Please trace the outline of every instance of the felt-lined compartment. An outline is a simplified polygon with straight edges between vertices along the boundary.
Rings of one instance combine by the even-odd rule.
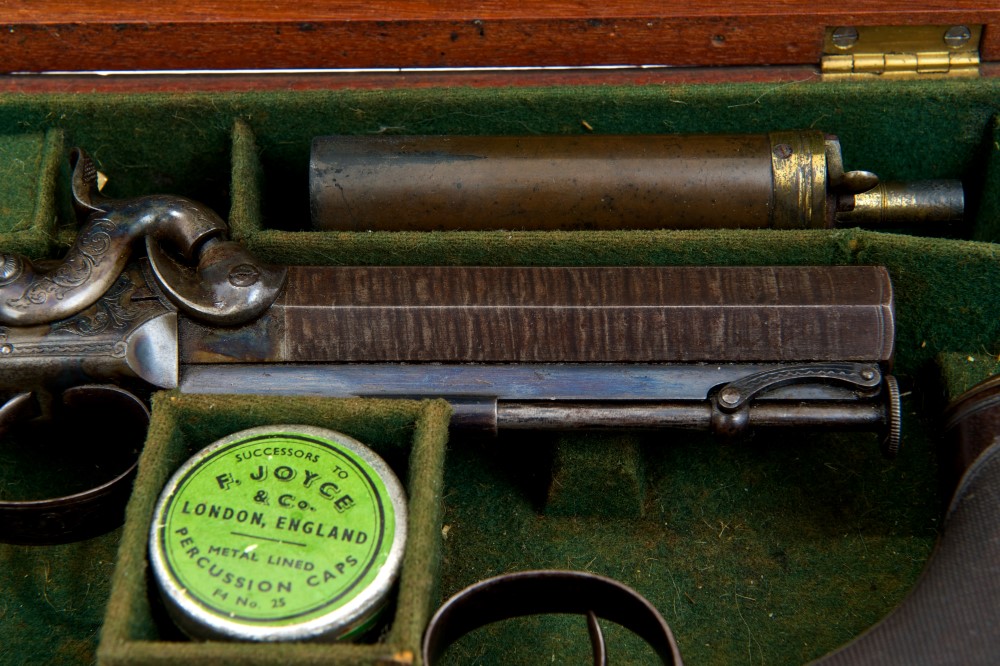
[[[98,658],[104,664],[185,664],[231,660],[247,663],[325,663],[366,664],[393,660],[395,654],[417,654],[422,631],[432,609],[439,557],[440,531],[440,500],[449,408],[443,401],[424,402],[379,400],[268,399],[259,397],[179,395],[171,392],[158,394],[154,399],[153,417],[126,518]],[[312,425],[337,430],[363,442],[387,461],[403,483],[408,497],[408,538],[392,619],[382,637],[371,642],[328,644],[270,644],[195,642],[184,639],[165,616],[148,573],[147,546],[153,508],[168,477],[191,455],[225,435],[247,428],[280,423]]]
[[[671,624],[690,663],[727,663],[747,659],[792,663],[816,657],[848,640],[893,608],[916,578],[933,544],[939,518],[933,420],[945,392],[953,397],[986,372],[1000,335],[997,240],[1000,236],[1000,83],[983,80],[970,82],[769,84],[480,90],[458,89],[241,94],[13,97],[0,100],[0,129],[9,134],[66,133],[68,144],[88,148],[110,178],[110,197],[172,191],[205,201],[229,217],[233,235],[266,261],[303,264],[632,265],[679,264],[882,264],[888,266],[896,289],[897,347],[895,369],[908,393],[904,450],[896,463],[881,461],[874,436],[778,432],[735,447],[688,433],[496,440],[463,437],[452,444],[438,510],[445,511],[445,556],[440,578],[429,573],[414,583],[431,604],[468,583],[505,571],[551,566],[598,571],[621,579],[650,597]],[[583,121],[601,133],[753,132],[810,127],[840,135],[846,168],[870,169],[886,179],[963,178],[968,189],[971,226],[948,237],[925,237],[847,229],[827,231],[699,231],[350,233],[302,231],[308,228],[308,151],[312,136],[330,133],[584,133]],[[457,662],[512,663],[547,650],[567,664],[587,654],[582,619],[548,618],[483,630],[462,641],[449,655]],[[115,664],[149,658],[264,659],[247,646],[145,643],[156,634],[133,588],[133,605],[111,606],[101,655]],[[60,221],[51,235],[64,247],[74,226],[51,166],[37,177]],[[1,237],[4,247],[42,256],[53,250],[20,231]],[[627,638],[610,652],[617,663],[643,663],[643,646]],[[176,397],[210,423],[212,398]],[[137,545],[123,543],[122,562],[134,572]],[[292,401],[274,400],[272,414],[284,422]],[[281,654],[321,661],[305,647]],[[104,604],[98,583],[85,609]],[[157,424],[167,408],[163,396],[153,406]],[[943,382],[935,360],[945,358]]]
[[[932,419],[922,417],[919,402],[911,397],[904,404],[906,448],[895,462],[880,458],[877,436],[807,432],[760,434],[746,442],[722,443],[708,436],[662,432],[634,436],[628,445],[619,433],[571,441],[509,436],[476,445],[455,441],[450,448],[446,473],[445,532],[442,590],[447,594],[488,576],[532,567],[586,570],[616,578],[645,595],[669,622],[686,663],[803,663],[822,656],[880,619],[903,599],[933,548],[940,508]],[[452,646],[447,663],[486,664],[589,663],[585,620],[580,616],[525,618],[476,631]],[[609,658],[625,664],[657,663],[648,647],[622,628],[604,621]],[[632,499],[637,451],[644,488],[637,503]],[[569,461],[560,448],[575,446]],[[553,507],[552,486],[558,486],[558,503]]]
[[[0,246],[7,252],[17,252],[37,255],[49,251],[54,244],[57,218],[56,207],[61,198],[56,193],[61,187],[59,175],[65,173],[65,160],[64,133],[57,128],[31,133],[6,133],[0,129],[0,180],[3,184],[3,195],[0,199]]]

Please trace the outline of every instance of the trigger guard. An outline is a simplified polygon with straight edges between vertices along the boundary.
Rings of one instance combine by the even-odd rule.
[[[116,466],[119,470],[114,477],[84,491],[48,498],[20,500],[0,500],[0,543],[29,544],[60,544],[91,538],[116,528],[123,522],[125,506],[129,498],[149,420],[149,411],[141,399],[129,392],[113,385],[86,385],[67,389],[52,407],[58,412],[50,422],[55,423],[65,421],[64,427],[78,430],[89,436],[97,436],[90,429],[110,418],[116,419],[115,426],[104,433],[102,453],[121,456],[123,460]],[[10,399],[2,409],[12,409],[4,418],[6,426],[40,427],[38,422],[24,423],[36,416],[35,396],[31,393],[21,393]]]
[[[17,424],[31,419],[40,415],[41,411],[38,400],[34,393],[29,391],[16,394],[8,399],[0,408],[0,438],[8,429]]]
[[[238,325],[258,317],[274,302],[284,285],[287,275],[287,268],[270,266],[259,262],[242,246],[237,242],[215,238],[206,241],[198,254],[198,266],[193,268],[182,264],[165,252],[154,237],[146,236],[147,258],[156,283],[167,297],[182,311],[201,322],[218,325]]]

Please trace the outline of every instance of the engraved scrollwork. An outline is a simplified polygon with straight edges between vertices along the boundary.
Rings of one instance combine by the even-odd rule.
[[[129,301],[136,287],[127,273],[123,273],[105,295],[95,304],[96,312],[83,313],[65,321],[53,324],[52,331],[63,331],[83,337],[98,335],[111,328],[117,330],[126,329],[141,314],[140,309]]]
[[[751,375],[730,383],[721,389],[718,394],[718,405],[724,411],[728,412],[737,410],[758,394],[789,384],[816,382],[827,382],[838,383],[861,390],[877,388],[881,383],[883,377],[877,365],[846,363],[817,364],[777,369]]]
[[[77,247],[82,255],[86,256],[95,266],[99,264],[112,246],[112,236],[117,229],[117,225],[108,218],[97,218],[92,221],[92,225],[86,234],[80,237]]]
[[[36,278],[19,298],[7,300],[7,305],[14,309],[25,310],[34,306],[44,305],[51,297],[61,301],[69,292],[88,283],[96,266],[100,264],[112,245],[112,234],[117,230],[117,224],[106,218],[94,219],[92,225],[84,235],[80,237],[60,266],[50,274]]]

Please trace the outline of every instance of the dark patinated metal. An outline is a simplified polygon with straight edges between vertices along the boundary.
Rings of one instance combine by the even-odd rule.
[[[638,229],[753,228],[806,229],[850,225],[893,227],[919,225],[933,228],[962,221],[965,198],[960,181],[927,181],[879,185],[878,177],[867,171],[844,172],[839,141],[816,130],[803,130],[756,135],[498,136],[327,136],[314,139],[310,168],[311,208],[314,228],[331,230]]]
[[[1000,378],[995,377],[967,392],[952,403],[945,416],[945,458],[955,460],[953,471],[963,472],[955,488],[935,550],[911,593],[894,612],[849,644],[815,663],[824,666],[936,666],[940,664],[993,665],[1000,654],[1000,497]]]
[[[453,408],[452,428],[492,431],[514,429],[559,430],[623,428],[707,430],[728,438],[739,437],[759,428],[818,428],[881,432],[885,456],[895,456],[901,443],[899,394],[893,376],[884,376],[877,364],[846,363],[765,365],[738,363],[710,364],[287,364],[224,363],[186,366],[180,386],[183,392],[212,394],[307,395],[334,397],[422,398],[431,395],[449,400]],[[719,403],[727,388],[756,385],[752,398],[724,410]],[[796,381],[774,381],[775,376]]]
[[[443,604],[432,617],[425,631],[422,647],[423,664],[430,666],[438,661],[448,647],[462,636],[480,627],[511,618],[537,614],[569,613],[585,615],[591,640],[594,665],[604,666],[609,662],[602,633],[596,618],[610,620],[628,629],[646,641],[664,664],[680,666],[683,662],[672,632],[662,616],[650,602],[633,589],[613,579],[586,572],[555,570],[539,570],[510,573],[481,581],[460,591]]]
[[[27,407],[15,418],[5,414],[0,417],[0,433],[22,428],[29,436],[64,437],[68,445],[83,445],[98,441],[101,446],[93,448],[92,455],[110,469],[119,471],[102,483],[85,491],[62,496],[33,499],[0,501],[0,541],[11,543],[62,543],[90,537],[115,528],[122,523],[124,506],[131,492],[139,455],[149,421],[149,413],[142,401],[132,394],[115,386],[101,385],[74,387],[66,390],[54,405],[54,420],[43,423],[31,423],[28,418],[39,412],[35,407]],[[35,395],[21,394],[7,403],[23,405],[35,402]],[[33,430],[47,428],[45,436]],[[52,432],[53,424],[60,428]]]
[[[962,475],[983,452],[987,448],[1000,440],[1000,375],[996,375],[968,390],[950,404],[945,414],[944,427],[947,448],[942,459],[949,487],[955,487]]]
[[[178,373],[177,357],[169,351],[176,348],[177,314],[169,305],[152,296],[141,270],[131,265],[116,277],[115,281],[94,304],[64,319],[31,326],[0,326],[0,392],[19,391],[41,388],[61,388],[97,382],[129,383],[132,379],[164,388],[176,385]]]
[[[200,249],[197,266],[182,264],[163,250],[155,237],[146,236],[147,257],[157,285],[174,305],[187,314],[201,321],[217,325],[235,325],[257,318],[272,304],[284,285],[287,271],[286,267],[274,267],[258,261],[241,245],[233,241],[216,238],[208,239]]]
[[[182,197],[156,195],[116,201],[102,196],[98,191],[96,167],[85,153],[78,149],[73,152],[73,195],[76,208],[86,220],[74,244],[60,264],[48,271],[38,272],[26,258],[5,254],[0,260],[0,325],[32,326],[67,319],[98,301],[118,280],[129,259],[133,242],[148,235],[164,240],[190,260],[202,242],[225,232],[227,226],[213,211]]]
[[[38,271],[27,258],[14,255],[0,255],[0,326],[35,326],[65,320],[92,306],[112,289],[126,267],[135,241],[146,237],[158,247],[162,242],[197,268],[200,280],[197,285],[181,280],[174,270],[171,293],[184,308],[195,309],[208,300],[199,312],[209,313],[223,323],[235,323],[255,317],[267,306],[281,285],[283,272],[259,267],[243,248],[223,242],[227,227],[224,221],[210,208],[180,196],[154,195],[122,200],[111,200],[98,192],[96,167],[86,153],[76,148],[72,155],[73,169],[72,184],[74,203],[84,222],[75,242],[61,262],[50,270]],[[166,259],[162,259],[154,267],[168,270]],[[264,279],[247,277],[264,273]]]

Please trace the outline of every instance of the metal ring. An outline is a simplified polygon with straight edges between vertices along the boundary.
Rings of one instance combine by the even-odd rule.
[[[602,636],[594,616],[615,622],[643,638],[657,653],[664,664],[682,665],[681,656],[671,631],[663,618],[653,605],[634,590],[611,578],[583,572],[552,570],[539,570],[512,573],[484,580],[462,590],[442,605],[431,619],[425,633],[422,648],[423,664],[430,666],[443,654],[446,648],[462,636],[478,628],[501,620],[528,615],[559,613],[586,613],[593,647],[594,663],[602,665],[607,662]]]
[[[140,399],[128,391],[109,385],[89,385],[71,388],[62,394],[62,404],[53,406],[54,416],[67,425],[75,427],[74,434],[81,440],[80,445],[89,444],[88,440],[102,438],[112,453],[122,453],[129,457],[125,470],[98,486],[65,496],[33,500],[0,500],[0,542],[26,544],[68,543],[96,536],[119,526],[123,521],[125,505],[129,497],[149,419],[149,411]],[[116,420],[111,426],[90,432],[80,429],[79,424],[86,419],[103,420],[105,426],[109,418]],[[29,414],[34,411],[23,406],[27,399],[23,393],[14,398],[18,414]],[[28,432],[32,424],[22,423],[16,425]]]

